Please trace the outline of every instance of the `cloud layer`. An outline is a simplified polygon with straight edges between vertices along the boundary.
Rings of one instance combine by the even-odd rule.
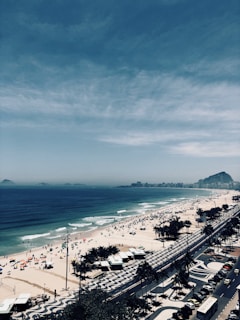
[[[214,0],[210,1],[204,0],[193,4],[190,0],[172,1],[140,1],[136,4],[125,0],[120,2],[110,1],[72,1],[70,6],[68,1],[24,1],[20,2],[12,0],[1,2],[1,28],[2,32],[0,58],[1,75],[0,82],[0,92],[1,124],[3,136],[29,131],[36,135],[42,131],[75,135],[92,144],[137,148],[143,147],[153,151],[158,148],[166,155],[171,155],[201,158],[235,158],[240,156],[239,125],[240,114],[239,105],[240,98],[239,81],[239,45],[238,2],[231,0],[227,4]]]

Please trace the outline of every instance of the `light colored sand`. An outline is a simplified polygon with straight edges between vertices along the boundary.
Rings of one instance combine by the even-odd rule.
[[[11,298],[16,297],[21,293],[29,293],[33,296],[45,293],[53,295],[55,288],[58,294],[66,295],[65,287],[71,290],[77,289],[79,284],[78,279],[72,272],[71,260],[79,256],[84,254],[93,247],[115,245],[119,246],[122,251],[126,251],[126,248],[143,246],[147,250],[152,250],[154,251],[163,249],[163,244],[157,240],[153,228],[160,221],[166,220],[176,213],[183,220],[189,220],[193,223],[188,232],[194,232],[203,226],[195,221],[197,217],[196,212],[198,208],[206,210],[216,206],[222,207],[223,204],[232,205],[232,195],[239,194],[235,191],[215,190],[211,198],[203,198],[192,201],[187,201],[164,207],[158,211],[148,211],[143,215],[119,222],[116,224],[87,233],[70,235],[69,247],[68,270],[67,272],[68,280],[66,284],[66,249],[62,249],[61,243],[55,244],[42,248],[38,248],[31,251],[5,257],[0,257],[0,264],[4,266],[2,275],[0,275],[0,301],[6,298]],[[40,262],[36,265],[36,260],[32,259],[23,270],[20,270],[20,263],[17,264],[16,270],[9,261],[11,257],[17,261],[26,260],[34,255]],[[44,264],[41,261],[52,261],[54,268],[49,270],[43,269]],[[169,246],[173,242],[165,242],[164,247]],[[130,234],[130,231],[136,231],[135,235]],[[146,230],[139,230],[144,225]],[[47,257],[41,260],[41,256]]]

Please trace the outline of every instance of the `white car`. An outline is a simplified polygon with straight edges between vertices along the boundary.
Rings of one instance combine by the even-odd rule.
[[[203,289],[207,289],[209,292],[213,292],[213,290],[214,290],[212,286],[208,285],[203,285]]]
[[[231,283],[231,279],[226,278],[224,281],[225,286],[226,285],[229,285]]]
[[[234,269],[234,272],[237,276],[239,273],[239,269],[235,268],[237,269]]]
[[[193,303],[189,302],[188,302],[184,305],[190,308],[192,310],[196,309],[195,308],[195,305]]]

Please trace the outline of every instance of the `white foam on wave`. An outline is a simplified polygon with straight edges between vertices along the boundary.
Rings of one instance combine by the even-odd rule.
[[[117,214],[121,214],[127,212],[127,210],[123,209],[124,210],[119,210],[118,209]]]
[[[67,224],[71,227],[76,228],[81,228],[86,227],[92,225],[92,223],[88,222],[90,223],[71,223]]]
[[[113,220],[117,218],[116,216],[92,216],[90,217],[86,217],[82,219],[83,221],[90,222],[97,224],[98,224],[98,221],[105,219],[113,219]]]
[[[63,237],[60,235],[56,235],[58,236],[53,236],[47,237],[47,239],[52,240],[53,239],[57,239]]]
[[[136,212],[132,215],[119,216],[115,217],[116,222],[117,221],[132,217],[134,215],[136,215]]]
[[[155,203],[157,205],[165,205],[169,203],[168,201],[160,201]]]
[[[97,229],[99,227],[96,226],[94,227],[89,228],[88,232],[89,231],[92,231]]]
[[[109,224],[114,222],[116,220],[112,218],[113,219],[100,219],[95,222],[96,224],[101,226],[105,224]]]
[[[57,232],[61,232],[67,229],[65,228],[67,227],[59,227],[61,228],[57,228],[55,231]]]
[[[143,202],[145,203],[139,203],[139,206],[141,206],[145,209],[154,208],[157,206],[153,203],[149,203]]]
[[[28,235],[21,237],[21,239],[22,241],[31,240],[43,237],[46,237],[50,235],[50,233],[45,233],[41,234]]]

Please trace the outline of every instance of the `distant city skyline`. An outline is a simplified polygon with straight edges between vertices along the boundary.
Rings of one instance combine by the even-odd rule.
[[[153,183],[168,182],[192,183],[224,170],[236,181],[240,181],[240,81],[239,67],[240,39],[239,22],[240,5],[238,0],[218,1],[165,0],[113,1],[75,1],[59,0],[52,2],[44,0],[32,1],[2,0],[0,7],[1,44],[0,57],[0,111],[0,180],[9,179],[17,183],[40,183],[126,184],[138,181]]]

